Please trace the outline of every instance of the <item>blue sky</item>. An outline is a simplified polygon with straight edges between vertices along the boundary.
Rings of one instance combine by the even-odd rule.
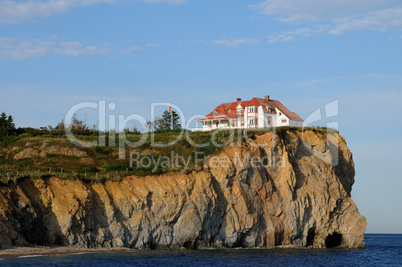
[[[356,180],[352,195],[361,212],[368,220],[367,232],[379,232],[402,233],[402,163],[402,49],[402,2],[395,0],[254,0],[250,1],[230,0],[39,0],[24,1],[0,0],[0,110],[13,115],[17,126],[37,127],[58,124],[72,106],[80,102],[105,100],[116,104],[115,114],[140,114],[146,118],[150,118],[150,104],[156,102],[170,102],[180,107],[187,117],[197,114],[206,114],[222,102],[231,102],[237,97],[248,99],[270,95],[304,118],[317,109],[334,100],[339,99],[339,131],[346,139],[353,153],[356,167]],[[95,111],[88,110],[78,115],[90,124],[97,122]]]

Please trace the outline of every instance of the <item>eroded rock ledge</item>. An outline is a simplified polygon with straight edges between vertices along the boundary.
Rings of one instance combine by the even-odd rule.
[[[363,236],[367,222],[359,212],[351,197],[351,189],[354,182],[354,165],[351,154],[343,138],[336,133],[326,135],[310,131],[296,132],[278,134],[266,133],[238,146],[234,144],[227,146],[218,158],[229,158],[225,167],[215,163],[217,158],[208,160],[203,171],[188,174],[180,173],[159,176],[137,177],[126,177],[120,182],[107,181],[103,183],[92,184],[81,181],[67,181],[54,178],[43,180],[26,179],[0,188],[0,247],[34,244],[43,245],[76,245],[84,247],[126,247],[142,249],[168,247],[177,248],[181,247],[196,248],[206,246],[231,248],[236,247],[308,246],[315,247],[364,247]],[[251,162],[257,158],[257,163]]]

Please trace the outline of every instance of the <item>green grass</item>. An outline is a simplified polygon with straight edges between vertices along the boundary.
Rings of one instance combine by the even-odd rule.
[[[147,135],[145,143],[139,147],[132,148],[126,144],[125,148],[126,152],[124,160],[119,159],[119,141],[123,141],[117,134],[113,136],[115,140],[115,144],[109,142],[109,135],[105,136],[106,147],[98,146],[87,148],[78,148],[86,152],[88,157],[82,158],[66,155],[57,155],[49,154],[45,156],[19,160],[13,160],[15,154],[28,147],[40,151],[45,142],[49,146],[58,146],[66,148],[76,148],[65,136],[39,135],[35,136],[24,133],[19,136],[3,137],[0,149],[0,183],[4,185],[10,182],[15,182],[25,177],[30,177],[36,179],[46,179],[46,177],[57,177],[63,180],[75,180],[79,179],[88,182],[103,182],[107,180],[119,181],[124,177],[129,175],[144,176],[183,171],[183,168],[175,166],[157,166],[153,163],[146,167],[133,164],[132,169],[129,163],[129,155],[132,150],[141,154],[140,160],[144,158],[155,159],[159,157],[169,157],[172,152],[190,160],[189,165],[185,172],[198,171],[202,170],[202,166],[196,165],[194,153],[202,153],[206,156],[216,155],[221,152],[224,146],[230,143],[240,145],[248,140],[253,140],[259,135],[269,132],[275,132],[283,139],[288,132],[305,131],[309,130],[319,134],[323,134],[337,132],[333,129],[311,127],[307,128],[287,127],[281,127],[272,129],[259,129],[246,131],[242,130],[223,130],[216,132],[188,132],[177,142],[167,147],[154,147],[153,144],[163,145],[174,141],[180,136],[180,131],[162,131]],[[130,142],[138,142],[143,135],[130,133],[124,137]],[[85,141],[97,141],[100,137],[88,135],[84,136],[76,136],[77,139]],[[214,145],[211,141],[212,136],[218,145]],[[193,142],[201,146],[202,147],[194,147]],[[8,151],[14,151],[11,155]]]

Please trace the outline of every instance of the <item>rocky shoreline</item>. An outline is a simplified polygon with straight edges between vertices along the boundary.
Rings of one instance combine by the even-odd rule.
[[[120,252],[134,252],[139,250],[124,248],[91,248],[73,247],[75,246],[69,247],[64,247],[60,246],[54,247],[48,247],[42,246],[44,247],[12,247],[0,250],[0,259],[16,258],[29,257],[50,256],[61,255],[69,255],[89,253],[99,253]]]

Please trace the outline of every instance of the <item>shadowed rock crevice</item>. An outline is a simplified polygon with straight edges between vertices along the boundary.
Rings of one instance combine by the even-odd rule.
[[[24,207],[18,207],[22,204],[19,204],[15,194],[13,198],[17,201],[13,213],[20,225],[20,233],[30,244],[41,245],[64,245],[64,236],[62,233],[56,217],[52,210],[51,203],[45,203],[41,196],[41,192],[33,183],[30,179],[26,178],[18,181],[17,185],[25,197],[29,200],[29,204]],[[42,180],[41,186],[46,186],[46,180]],[[51,192],[46,192],[47,194],[51,194]]]
[[[308,232],[306,240],[306,246],[312,246],[314,245],[315,233],[316,229],[315,227],[308,229]]]
[[[216,201],[216,205],[208,205],[209,209],[206,217],[203,223],[202,231],[197,243],[202,243],[203,240],[207,246],[212,246],[217,239],[222,239],[219,235],[222,225],[222,220],[225,215],[228,206],[228,202],[225,196],[220,183],[211,175],[211,181],[212,187],[217,197]]]

